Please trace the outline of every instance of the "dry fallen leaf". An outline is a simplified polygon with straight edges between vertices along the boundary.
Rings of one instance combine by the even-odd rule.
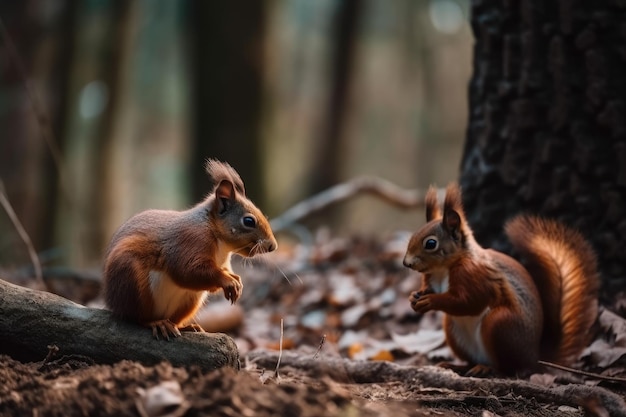
[[[366,304],[357,304],[343,311],[341,315],[341,321],[344,328],[350,328],[356,325],[363,316],[370,310]]]
[[[359,353],[363,352],[363,345],[359,343],[355,343],[351,345],[350,345],[348,349],[348,355],[351,359],[355,359]]]
[[[394,360],[394,355],[388,350],[380,350],[380,351],[369,358],[369,360],[376,361],[390,361],[390,362]]]
[[[282,349],[288,350],[293,349],[296,347],[295,343],[292,339],[288,338],[283,338]],[[281,346],[280,341],[276,341],[272,342],[268,342],[265,347],[268,349],[277,351],[281,349]]]
[[[608,333],[615,337],[615,346],[619,346],[626,347],[626,319],[606,309],[603,309],[600,314],[598,320],[603,330]]]
[[[532,374],[530,377],[530,382],[539,385],[547,387],[553,386],[554,382],[556,378],[556,375],[544,373],[540,374]]]
[[[616,362],[626,354],[626,347],[613,346],[606,341],[601,339],[597,339],[590,346],[586,348],[581,356],[585,357],[589,356],[593,364],[604,368],[610,366]]]
[[[336,272],[329,277],[332,289],[329,298],[329,304],[337,306],[345,306],[356,303],[360,303],[364,299],[363,292],[356,284],[353,276]]]
[[[136,406],[139,413],[142,417],[179,417],[185,414],[190,407],[190,405],[184,398],[180,385],[177,381],[165,381],[153,387],[146,389],[138,388],[137,391],[138,396],[136,400]]]
[[[356,331],[352,330],[348,330],[343,333],[337,343],[339,349],[343,350],[348,348],[351,346],[356,344],[363,345],[368,336],[366,330]]]
[[[404,352],[412,354],[415,353],[420,353],[425,354],[438,348],[445,343],[445,335],[443,330],[420,329],[415,332],[402,335],[394,333],[391,334],[392,339]]]

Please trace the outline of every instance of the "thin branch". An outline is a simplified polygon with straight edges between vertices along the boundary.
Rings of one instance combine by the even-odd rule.
[[[581,370],[579,370],[561,365],[554,363],[540,360],[538,363],[545,366],[564,371],[575,374],[606,381],[615,382],[626,384],[626,378],[607,376]]]
[[[323,334],[322,338],[316,351],[314,355],[313,354],[313,359],[316,359],[321,351],[325,343],[326,339],[326,334]]]
[[[0,203],[9,217],[20,237],[26,246],[34,269],[36,279],[41,288],[46,288],[45,281],[44,283],[40,260],[29,236],[22,225],[5,193],[5,189],[3,181],[0,178]]]
[[[276,232],[290,228],[307,217],[322,210],[351,198],[359,194],[370,194],[378,197],[386,202],[399,208],[408,209],[423,207],[424,203],[425,191],[419,190],[404,189],[382,178],[366,176],[362,176],[334,186],[296,204],[279,216],[271,220],[271,228]]]

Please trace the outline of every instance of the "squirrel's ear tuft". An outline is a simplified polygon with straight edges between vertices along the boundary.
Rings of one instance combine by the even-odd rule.
[[[463,211],[461,190],[457,183],[453,182],[448,185],[446,189],[446,193],[444,203],[444,213],[449,210],[453,210],[462,213]]]
[[[206,161],[205,168],[207,173],[211,181],[215,191],[220,182],[224,180],[228,180],[237,192],[244,196],[245,196],[245,188],[240,176],[228,163],[222,162],[215,159],[209,159]]]
[[[462,196],[461,191],[457,183],[450,183],[446,189],[446,193],[443,210],[443,218],[442,222],[443,226],[454,239],[459,240],[465,235],[471,233],[466,223],[462,203]]]
[[[437,189],[431,185],[428,190],[425,196],[426,219],[428,223],[432,220],[441,218],[441,212],[438,205],[437,193]]]

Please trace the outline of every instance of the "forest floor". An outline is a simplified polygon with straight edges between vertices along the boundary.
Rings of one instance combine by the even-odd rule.
[[[408,294],[419,287],[419,275],[403,268],[400,261],[409,236],[400,234],[383,241],[329,238],[321,233],[312,247],[293,246],[260,263],[256,261],[235,266],[245,282],[243,296],[235,308],[223,302],[220,294],[213,296],[203,319],[218,322],[226,315],[232,318],[229,332],[239,346],[242,370],[224,369],[205,373],[192,364],[185,368],[175,368],[165,362],[152,367],[126,361],[111,365],[99,365],[84,357],[62,357],[36,363],[21,363],[0,355],[0,415],[60,416],[74,415],[191,416],[439,416],[558,416],[615,415],[616,411],[602,402],[604,392],[622,397],[626,391],[623,383],[598,380],[565,372],[545,370],[522,379],[492,379],[460,378],[448,370],[429,366],[441,361],[454,359],[445,344],[439,312],[418,316],[410,308]],[[612,378],[626,377],[626,326],[623,302],[617,302],[603,310],[594,332],[594,340],[581,356],[577,367]],[[405,369],[421,370],[442,383],[434,385],[409,372],[404,374]],[[400,377],[385,377],[389,371]],[[562,391],[573,386],[579,391]],[[356,365],[360,372],[347,369]]]

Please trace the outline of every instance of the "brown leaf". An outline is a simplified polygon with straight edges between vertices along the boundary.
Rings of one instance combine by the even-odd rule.
[[[543,373],[541,374],[536,373],[538,374],[532,374],[530,377],[530,382],[539,385],[547,387],[552,387],[556,378],[556,375]]]
[[[364,299],[363,291],[358,287],[357,287],[353,276],[339,273],[336,273],[329,277],[332,288],[329,298],[329,304],[337,306],[345,306],[360,302]]]
[[[368,305],[362,304],[357,304],[343,311],[341,315],[341,321],[344,328],[351,328],[356,326],[360,320],[370,309]]]
[[[626,354],[626,347],[613,346],[604,340],[598,339],[591,344],[588,348],[586,348],[582,355],[583,357],[588,356],[591,358],[592,363],[600,367],[606,367],[610,366],[621,358]]]
[[[374,361],[393,361],[394,359],[394,355],[388,350],[381,350],[372,356],[368,358],[371,360]]]
[[[403,335],[392,333],[391,336],[393,340],[403,351],[411,354],[416,353],[420,353],[425,354],[432,351],[441,346],[445,343],[445,335],[443,330],[420,329],[417,331]]]
[[[626,347],[626,320],[620,316],[604,308],[599,315],[598,321],[603,329],[607,332],[611,332],[612,335],[615,336],[615,345],[618,346]]]
[[[165,381],[153,387],[146,389],[138,388],[137,391],[138,396],[136,400],[136,406],[139,413],[142,417],[179,417],[185,414],[190,407],[190,404],[185,399],[178,381]]]

